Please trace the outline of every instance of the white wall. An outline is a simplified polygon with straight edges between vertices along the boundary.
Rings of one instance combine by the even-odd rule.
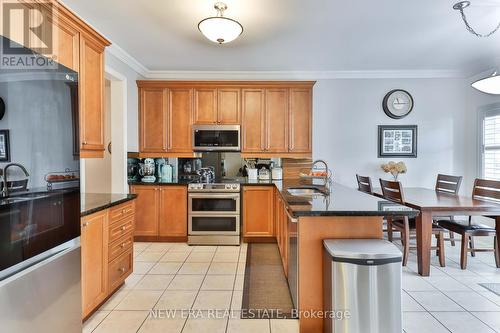
[[[405,186],[416,186],[433,187],[437,172],[464,175],[466,171],[465,164],[471,153],[466,147],[466,143],[470,138],[464,134],[467,126],[466,119],[467,108],[464,94],[465,82],[460,79],[339,79],[337,80],[321,80],[317,82],[314,89],[313,150],[314,158],[321,158],[326,160],[333,172],[334,180],[352,187],[356,186],[355,173],[371,176],[375,186],[380,177],[391,178],[379,168],[382,163],[392,160],[406,162],[408,173],[399,177]],[[418,158],[393,158],[381,159],[377,157],[377,125],[418,125]],[[396,120],[387,117],[382,109],[382,99],[387,92],[396,88],[405,89],[413,95],[415,105],[412,113],[404,119]]]
[[[106,66],[111,68],[119,73],[126,78],[127,84],[127,134],[128,138],[126,148],[127,146],[128,151],[138,151],[138,89],[136,84],[136,80],[144,79],[144,77],[138,73],[131,67],[126,64],[110,53],[106,51]]]

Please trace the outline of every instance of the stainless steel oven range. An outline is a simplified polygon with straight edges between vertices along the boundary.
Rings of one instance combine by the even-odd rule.
[[[193,245],[240,245],[240,185],[236,183],[193,183],[188,185],[188,244]]]

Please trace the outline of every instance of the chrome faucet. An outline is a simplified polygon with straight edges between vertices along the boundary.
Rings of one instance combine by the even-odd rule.
[[[2,171],[3,177],[3,185],[2,189],[0,193],[2,197],[7,197],[8,195],[8,189],[7,172],[8,168],[12,166],[16,166],[20,168],[24,173],[26,177],[29,177],[29,174],[25,167],[23,165],[16,163],[9,163],[4,167]]]

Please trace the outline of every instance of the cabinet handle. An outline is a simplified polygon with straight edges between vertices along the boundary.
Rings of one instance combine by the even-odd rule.
[[[127,229],[126,226],[122,226],[121,229],[123,231],[125,231]]]
[[[126,245],[126,243],[122,243],[121,246],[121,248],[124,248]]]
[[[119,271],[122,273],[124,273],[126,270],[126,268],[122,267],[118,269],[120,270]]]
[[[122,209],[122,214],[124,214],[128,211],[126,209]]]
[[[87,145],[87,141],[83,141],[82,144],[83,145]]]
[[[82,225],[82,227],[86,227],[91,223],[89,222],[84,222]]]

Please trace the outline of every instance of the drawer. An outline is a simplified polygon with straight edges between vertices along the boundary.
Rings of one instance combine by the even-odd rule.
[[[131,200],[119,205],[110,208],[110,225],[114,224],[115,223],[128,216],[134,215],[135,211],[135,200]]]
[[[108,272],[109,276],[109,290],[111,291],[116,289],[131,273],[133,269],[133,251],[129,250],[117,258],[109,264],[109,268]]]
[[[133,232],[130,232],[109,245],[108,258],[109,256],[109,262],[113,261],[115,259],[123,253],[131,249],[133,249]]]
[[[122,220],[118,223],[113,224],[109,228],[109,243],[112,243],[117,240],[121,237],[128,233],[133,232],[134,228],[134,223],[135,215],[131,215]]]

